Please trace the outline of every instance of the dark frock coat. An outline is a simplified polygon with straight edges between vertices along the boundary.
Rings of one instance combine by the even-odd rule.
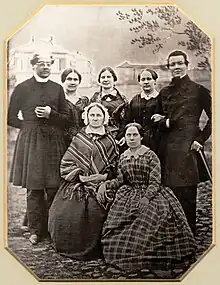
[[[59,165],[66,148],[63,132],[64,128],[69,126],[71,123],[68,118],[68,110],[62,86],[50,80],[44,84],[39,82],[33,77],[16,86],[10,100],[8,115],[8,125],[15,127],[20,129],[16,142],[10,177],[9,181],[17,186],[21,186],[28,189],[40,189],[58,187],[60,182]],[[51,106],[51,112],[48,119],[44,118],[38,118],[35,113],[36,106],[47,106]],[[22,110],[23,120],[18,119],[18,110]]]
[[[204,169],[197,158],[197,152],[190,150],[191,145],[194,140],[202,144],[208,139],[211,133],[211,100],[210,91],[203,86],[193,81],[186,75],[185,77],[179,80],[174,80],[166,87],[161,90],[157,98],[158,98],[157,113],[165,115],[165,119],[158,124],[159,129],[163,132],[159,150],[159,156],[161,160],[162,168],[162,181],[164,185],[172,187],[192,186],[202,181],[207,180]],[[203,110],[205,111],[208,117],[208,120],[203,130],[200,129],[199,124],[200,117]],[[166,127],[166,118],[170,118],[170,128]]]

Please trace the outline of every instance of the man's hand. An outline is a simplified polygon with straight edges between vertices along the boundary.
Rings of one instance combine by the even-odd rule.
[[[35,113],[38,118],[46,118],[48,119],[51,112],[51,107],[49,106],[45,106],[47,107],[36,107],[35,109]]]
[[[191,150],[199,151],[199,150],[203,148],[203,146],[199,143],[197,141],[193,141],[193,143],[191,145]]]
[[[158,114],[154,114],[151,118],[152,121],[155,122],[161,121],[161,120],[165,118],[165,116]]]

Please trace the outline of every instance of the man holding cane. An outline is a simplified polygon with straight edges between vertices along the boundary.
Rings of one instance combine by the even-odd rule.
[[[207,171],[200,163],[197,152],[202,151],[203,145],[209,137],[211,133],[211,98],[209,90],[203,86],[191,80],[187,74],[188,66],[189,62],[185,53],[181,51],[174,51],[168,55],[168,67],[172,76],[172,80],[169,85],[162,89],[158,95],[157,112],[151,117],[162,133],[162,137],[160,145],[159,156],[161,160],[162,172],[162,182],[165,186],[169,186],[181,203],[187,218],[189,224],[194,234],[196,225],[196,208],[197,184],[202,181],[208,180]],[[199,120],[203,109],[208,117],[208,120],[202,131],[199,127]]]

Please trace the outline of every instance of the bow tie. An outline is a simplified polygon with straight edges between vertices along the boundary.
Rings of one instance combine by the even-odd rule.
[[[107,101],[112,101],[115,97],[115,96],[111,94],[106,94],[108,95],[104,95],[101,99]]]

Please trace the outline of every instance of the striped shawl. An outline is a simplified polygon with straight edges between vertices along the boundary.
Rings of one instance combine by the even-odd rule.
[[[115,168],[117,162],[118,154],[118,150],[115,142],[111,135],[107,133],[102,136],[95,136],[85,133],[85,128],[83,128],[73,139],[69,147],[61,160],[61,164],[60,168],[61,176],[64,180],[71,182],[75,181],[77,182],[79,174],[85,175],[100,174],[109,174],[110,170]]]

